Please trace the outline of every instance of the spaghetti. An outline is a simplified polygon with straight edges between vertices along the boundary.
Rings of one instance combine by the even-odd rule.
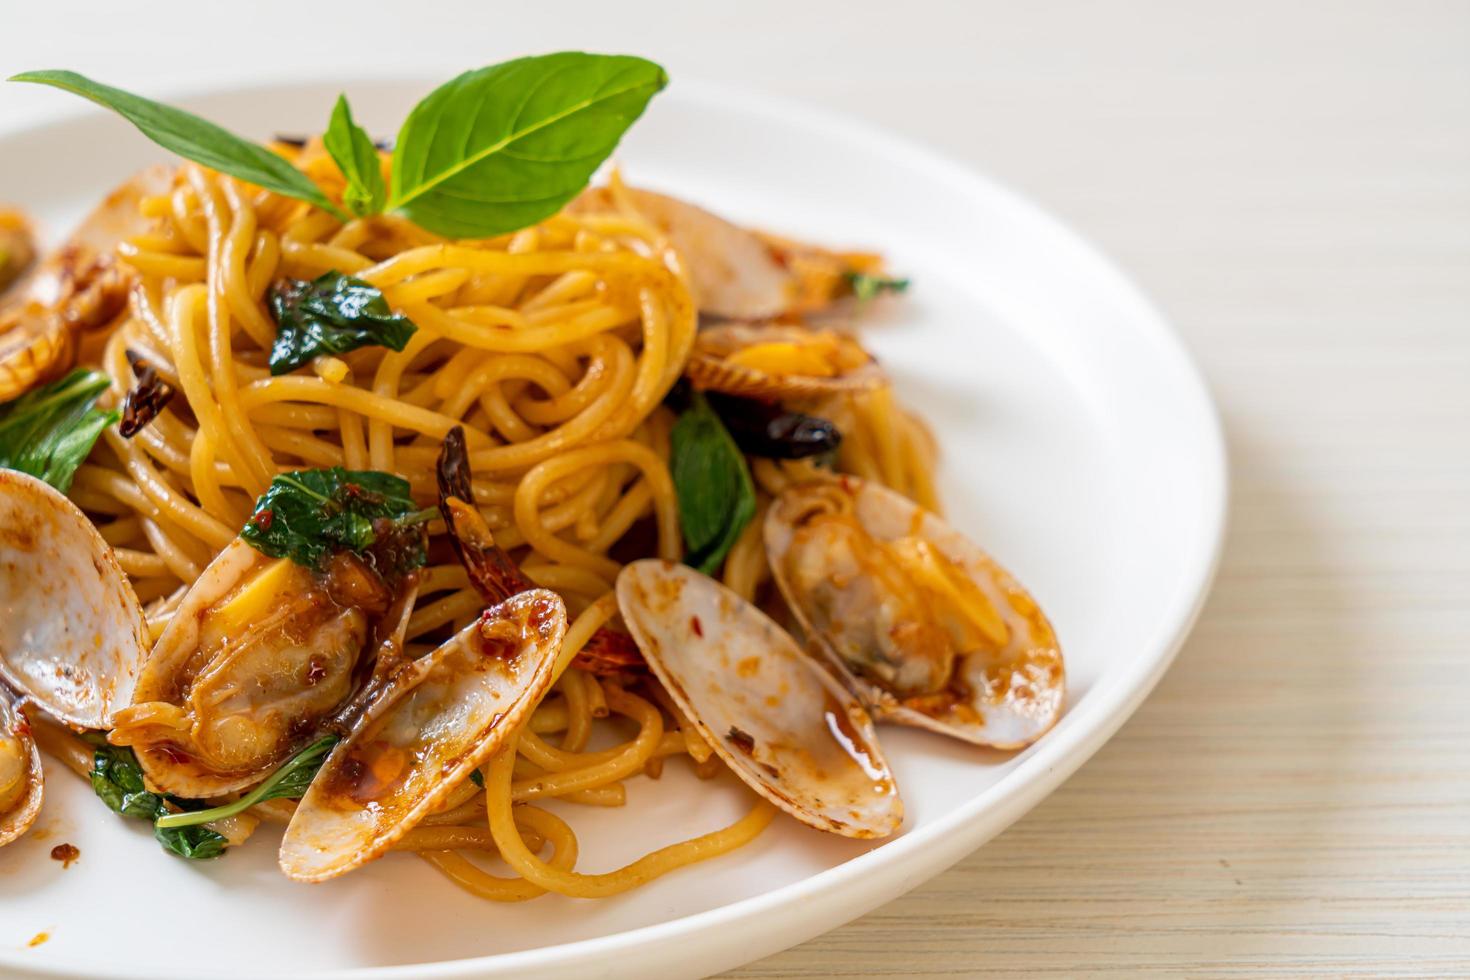
[[[417,500],[433,500],[435,454],[452,426],[465,427],[477,509],[528,579],[563,596],[571,619],[551,693],[483,773],[483,790],[468,780],[394,848],[415,851],[464,890],[494,901],[522,901],[549,892],[586,898],[617,894],[676,868],[730,851],[756,837],[776,812],[763,800],[726,828],[664,847],[611,874],[580,873],[576,836],[566,820],[541,806],[547,800],[596,807],[624,805],[626,779],[660,774],[667,758],[684,756],[702,778],[720,769],[707,743],[657,681],[645,675],[597,676],[571,664],[584,643],[617,614],[612,584],[624,560],[637,556],[682,557],[679,504],[669,472],[671,412],[663,403],[695,345],[698,315],[685,257],[617,179],[584,202],[522,231],[480,241],[448,241],[390,214],[347,221],[192,164],[183,164],[164,193],[141,200],[151,228],[122,242],[117,255],[133,273],[129,309],[111,329],[85,336],[80,356],[111,375],[113,403],[133,384],[128,351],[144,357],[181,396],[131,440],[109,429],[77,473],[69,495],[94,519],[144,604],[152,640],[164,631],[188,587],[237,532],[276,473],[310,466],[381,470],[407,479]],[[310,371],[272,377],[267,363],[277,329],[266,312],[265,293],[281,277],[310,279],[332,270],[369,282],[419,327],[402,352],[371,346],[313,360]],[[843,428],[838,469],[886,484],[934,509],[933,440],[882,388],[825,398],[817,407]],[[446,550],[432,544],[408,627],[408,653],[420,656],[479,615],[485,601]],[[754,601],[770,578],[758,520],[750,521],[723,564],[724,583]],[[811,461],[752,460],[761,514],[776,493],[813,473]],[[342,176],[315,140],[302,148],[275,146],[335,199],[343,192]],[[237,844],[259,823],[289,820],[289,801],[258,804],[222,832]],[[41,722],[41,743],[79,765],[86,756],[64,730]],[[494,853],[515,877],[492,875],[471,856]]]

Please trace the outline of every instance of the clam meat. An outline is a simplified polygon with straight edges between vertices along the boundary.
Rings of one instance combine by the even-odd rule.
[[[789,487],[771,504],[763,533],[773,576],[792,611],[826,658],[878,718],[923,727],[974,743],[1008,749],[1029,745],[1055,724],[1066,693],[1063,659],[1053,628],[1035,600],[1003,567],[945,522],[892,490],[844,475]]]

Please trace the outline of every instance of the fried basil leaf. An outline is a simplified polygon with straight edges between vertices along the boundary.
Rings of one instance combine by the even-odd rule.
[[[222,855],[228,846],[227,839],[218,833],[204,826],[194,826],[178,829],[166,829],[155,826],[154,836],[165,850],[187,859],[201,860],[214,858]]]
[[[365,281],[331,270],[311,282],[285,278],[272,286],[268,296],[269,306],[277,325],[277,336],[271,350],[269,363],[272,375],[285,374],[307,363],[318,355],[344,353],[361,347],[375,345],[401,352],[417,329],[412,321],[390,309],[380,290]]]
[[[693,393],[688,409],[681,414],[671,432],[671,474],[678,498],[680,520],[687,551],[685,562],[708,575],[717,569],[756,511],[756,494],[744,456],[702,393]]]
[[[278,475],[257,502],[254,513],[241,531],[241,537],[257,550],[273,558],[288,557],[298,564],[318,570],[332,554],[344,550],[371,556],[378,571],[388,576],[422,566],[426,559],[426,536],[423,525],[435,512],[416,510],[407,480],[378,471],[352,471],[335,468],[294,471]]]
[[[90,780],[94,792],[116,813],[137,818],[152,820],[163,804],[162,797],[147,790],[141,771],[131,748],[108,745],[105,741],[95,741],[94,746],[94,757]]]
[[[77,469],[86,458],[103,430],[120,418],[119,412],[94,408],[95,402],[110,383],[110,377],[99,371],[79,368],[57,381],[32,391],[0,407],[0,467],[21,471],[42,479],[63,493],[68,490]]]
[[[141,769],[131,748],[109,745],[100,734],[87,739],[94,746],[94,758],[90,781],[95,793],[113,812],[154,823],[154,836],[165,850],[187,859],[207,859],[220,856],[228,845],[225,837],[207,827],[197,826],[174,828],[159,826],[158,820],[173,814],[170,803],[184,810],[196,810],[202,805],[197,802],[162,796],[147,790]]]

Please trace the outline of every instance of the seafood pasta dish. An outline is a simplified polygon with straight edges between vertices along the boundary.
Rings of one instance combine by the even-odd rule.
[[[217,860],[236,847],[278,846],[281,871],[296,882],[324,882],[396,851],[418,856],[460,888],[493,901],[610,896],[751,842],[774,818],[857,839],[902,832],[902,786],[882,751],[881,725],[908,725],[977,746],[1017,750],[1046,734],[1064,707],[1064,662],[1039,603],[995,560],[940,515],[934,434],[901,404],[856,327],[908,288],[877,253],[816,245],[728,222],[716,201],[684,202],[603,165],[668,78],[643,58],[562,52],[470,70],[425,96],[389,141],[359,127],[344,95],[320,132],[251,142],[199,117],[66,71],[32,71],[11,79],[71,91],[119,114],[177,158],[121,180],[56,249],[42,250],[22,200],[0,207],[0,846],[25,835],[43,804],[46,780],[82,777],[116,818],[147,822],[168,860]],[[711,779],[727,770],[750,790],[747,812],[725,828],[667,826],[667,845],[607,874],[579,870],[577,821],[626,802],[630,780],[659,779],[668,765]]]

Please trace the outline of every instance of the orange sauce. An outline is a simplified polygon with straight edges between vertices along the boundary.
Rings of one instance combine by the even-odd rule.
[[[389,743],[379,740],[355,746],[333,778],[329,790],[334,795],[344,796],[361,805],[365,805],[380,798],[404,776],[410,761],[407,752]]]
[[[81,852],[76,846],[70,843],[63,843],[57,845],[50,850],[50,857],[54,860],[61,862],[64,869],[69,868],[71,864],[78,860]]]
[[[874,791],[882,795],[889,795],[895,790],[884,769],[873,757],[868,743],[856,729],[844,706],[838,703],[829,694],[824,707],[824,717],[828,731],[834,741],[846,755],[859,765],[867,776],[874,781]]]

